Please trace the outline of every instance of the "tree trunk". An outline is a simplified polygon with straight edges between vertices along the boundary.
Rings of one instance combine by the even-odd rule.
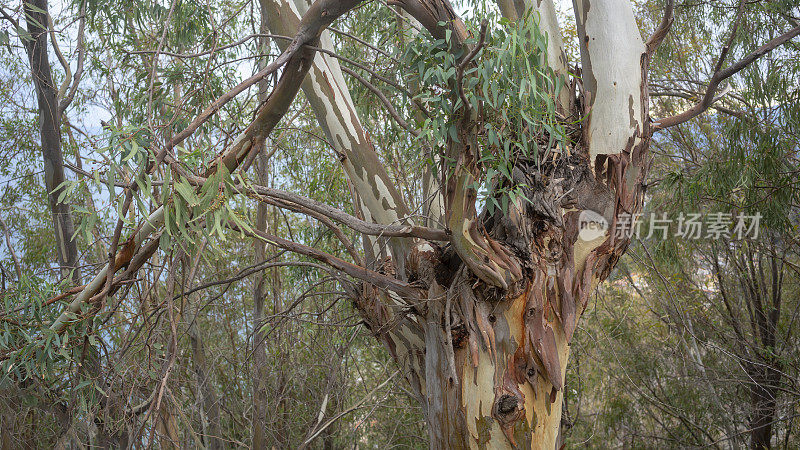
[[[178,450],[180,447],[180,441],[178,433],[177,422],[172,412],[172,405],[167,401],[162,403],[157,413],[156,425],[155,426],[159,441],[159,446],[161,450]]]
[[[356,207],[366,220],[382,224],[396,224],[411,225],[409,209],[379,158],[369,135],[361,123],[337,59],[322,53],[315,55],[314,62],[303,82],[302,88],[326,136],[338,155],[342,168],[358,194],[360,202]],[[299,28],[302,14],[306,12],[311,4],[310,0],[260,0],[271,34],[294,35]],[[392,237],[389,241],[389,250],[399,264],[404,263],[410,246],[408,240]],[[333,42],[328,31],[323,31],[318,38],[320,47],[333,51]],[[370,236],[373,247],[372,251],[377,255],[387,255],[385,246],[378,246],[377,240]],[[276,44],[283,50],[289,42],[284,40],[276,40]],[[398,276],[404,276],[404,270],[398,270]]]
[[[253,435],[252,448],[266,448],[267,411],[268,397],[267,386],[269,382],[267,375],[268,373],[264,334],[261,330],[264,324],[265,282],[265,276],[260,273],[255,277],[253,293],[253,372],[252,376],[253,392],[253,410],[252,423]],[[266,204],[260,203],[257,207],[256,229],[266,230],[267,208]],[[265,260],[264,242],[257,242],[255,246],[256,257],[255,262],[260,263]],[[263,154],[258,157],[258,169],[260,175],[265,168],[266,162]]]
[[[466,314],[468,322],[460,324],[452,331],[456,380],[449,365],[447,334],[442,330],[441,321],[446,311],[431,307],[425,328],[426,420],[428,424],[431,448],[517,448],[550,449],[555,447],[561,416],[563,378],[569,351],[563,328],[559,326],[548,329],[543,341],[551,341],[558,354],[541,356],[550,361],[547,365],[555,378],[551,384],[549,373],[541,370],[533,359],[537,353],[533,348],[540,336],[534,336],[532,321],[542,321],[542,308],[537,305],[543,297],[532,288],[514,298],[493,301],[466,294],[455,307],[458,315]],[[473,334],[464,336],[466,329],[472,329]]]
[[[578,1],[575,6],[581,45],[585,94],[576,101],[558,92],[558,106],[576,117],[587,117],[581,124],[581,139],[567,153],[556,156],[552,165],[516,161],[512,179],[530,201],[510,204],[506,213],[476,214],[474,192],[467,188],[478,175],[467,165],[457,165],[445,190],[446,222],[452,234],[449,245],[441,247],[429,242],[417,242],[404,265],[408,278],[427,290],[417,302],[367,287],[356,303],[370,329],[394,356],[423,405],[431,448],[515,448],[552,449],[557,445],[562,409],[564,379],[570,341],[591,292],[606,278],[631,239],[613,231],[620,214],[634,214],[641,209],[649,136],[646,78],[648,55],[627,0]],[[443,26],[467,43],[466,32],[447,1],[435,1],[437,8],[417,8],[417,2],[406,0],[398,2],[436,37],[444,34]],[[477,146],[471,132],[480,125],[466,124],[448,150],[453,161]],[[563,60],[552,54],[549,61],[557,72],[563,65]],[[543,19],[552,8],[549,2],[538,2]],[[553,18],[543,26],[547,31],[559,30]],[[601,227],[586,228],[591,221]]]
[[[445,250],[432,243],[417,240],[408,250],[396,243],[382,270],[402,280],[407,278],[424,287],[418,301],[366,285],[356,303],[371,330],[393,355],[423,406],[432,448],[497,447],[554,448],[558,437],[565,369],[569,352],[569,343],[590,292],[607,275],[630,241],[610,232],[618,214],[635,213],[641,208],[648,142],[646,72],[648,58],[628,0],[601,0],[576,4],[579,35],[589,43],[581,46],[586,96],[575,102],[566,88],[557,94],[560,110],[588,117],[582,124],[583,139],[564,160],[564,165],[540,175],[537,167],[518,167],[519,185],[537,186],[525,195],[534,201],[532,206],[519,205],[507,216],[487,220],[474,212],[474,200],[458,181],[447,187],[445,219],[453,237]],[[363,203],[365,218],[380,223],[394,223],[406,210],[392,190],[382,190],[385,174],[368,139],[364,140],[337,64],[319,55],[303,87],[329,140],[341,151],[344,169]],[[467,39],[465,27],[446,0],[423,2],[406,0],[395,2],[437,38],[448,28],[463,41]],[[536,8],[545,22],[541,25],[552,37],[548,62],[557,73],[566,73],[552,2],[513,1],[503,8],[509,19],[516,20],[526,8]],[[291,0],[262,0],[273,33],[292,34],[300,17]],[[579,236],[584,211],[606,224],[599,234],[585,239]],[[468,150],[454,147],[454,158]],[[304,1],[296,0],[300,14]],[[580,104],[584,110],[569,110]]]
[[[635,214],[641,210],[651,129],[648,111],[647,72],[650,54],[641,39],[629,0],[575,0],[575,7],[582,62],[582,83],[570,93],[565,116],[580,118],[579,141],[550,161],[517,161],[512,174],[515,186],[523,187],[530,202],[511,204],[505,214],[477,215],[473,184],[476,174],[474,139],[453,139],[446,147],[460,158],[444,189],[448,243],[444,247],[421,239],[390,238],[390,253],[374,271],[359,267],[273,236],[275,245],[310,255],[364,281],[358,290],[350,290],[367,326],[391,353],[423,406],[432,448],[492,447],[554,448],[560,423],[565,370],[571,337],[592,290],[607,276],[631,240],[612,231],[622,214]],[[344,169],[362,203],[356,206],[367,221],[380,224],[409,223],[409,210],[385,170],[357,116],[338,65],[334,58],[316,54],[312,47],[300,47],[288,60],[275,92],[261,106],[254,121],[206,172],[206,178],[221,164],[233,171],[270,132],[287,110],[301,84],[327,136],[338,152]],[[291,35],[300,28],[305,34],[286,48],[320,39],[318,46],[332,48],[331,38],[321,31],[334,19],[360,2],[354,1],[317,1],[300,22],[303,0],[263,0],[273,34]],[[447,0],[395,0],[435,37],[459,40],[458,51],[468,48],[466,29]],[[157,210],[128,241],[136,249],[164,220],[164,207]],[[108,270],[107,266],[70,305],[74,313],[98,288]],[[477,129],[476,119],[464,115],[460,138]],[[64,313],[50,328],[59,332],[67,319]],[[582,229],[586,220],[603,224],[602,229]],[[557,24],[549,23],[546,29],[557,31]],[[465,157],[474,161],[471,167],[463,162]]]
[[[192,323],[189,328],[189,333],[192,349],[194,370],[197,378],[198,392],[201,399],[203,420],[202,426],[203,432],[202,439],[208,449],[217,450],[222,448],[221,439],[219,403],[208,373],[209,369],[206,359],[203,341],[196,324]]]
[[[751,408],[749,420],[750,446],[752,450],[771,449],[772,432],[777,413],[777,400],[781,390],[782,367],[779,358],[780,350],[776,344],[782,301],[783,264],[776,256],[780,251],[772,240],[767,249],[747,248],[739,254],[738,262],[734,267],[747,302],[751,313],[752,344],[745,347],[754,349],[752,356],[747,355],[743,358],[749,387]],[[764,255],[769,255],[765,264]]]
[[[45,184],[48,194],[48,200],[53,219],[59,264],[62,270],[62,277],[71,275],[74,285],[81,284],[78,266],[78,252],[76,242],[73,238],[74,230],[69,204],[66,200],[59,201],[58,197],[62,191],[58,188],[65,180],[60,128],[61,114],[57,90],[52,77],[49,61],[47,40],[48,8],[46,0],[29,0],[24,2],[26,18],[30,39],[22,38],[29,57],[33,80],[36,90],[39,114],[41,145],[43,155]]]
[[[499,239],[503,230],[538,231],[527,246],[524,278],[505,292],[480,282],[462,265],[453,273],[447,273],[447,263],[453,256],[429,244],[419,245],[412,250],[409,262],[410,278],[429,283],[430,288],[413,315],[404,317],[388,308],[371,315],[377,303],[372,296],[381,297],[379,292],[367,291],[357,305],[364,315],[374,319],[366,322],[404,370],[406,378],[420,397],[428,428],[431,448],[555,448],[562,412],[563,390],[569,345],[579,313],[585,308],[589,294],[598,282],[590,265],[585,272],[585,259],[575,262],[575,250],[562,235],[560,229],[539,218],[515,224],[500,220],[488,233]],[[565,228],[577,235],[577,211],[567,215]],[[530,208],[526,217],[535,216]],[[514,240],[506,236],[506,244]]]
[[[265,275],[259,272],[254,279],[253,296],[253,345],[252,394],[253,407],[252,418],[252,449],[267,448],[266,431],[267,431],[268,377],[267,357],[265,346],[265,337],[261,329],[264,325],[265,283]],[[256,158],[256,169],[259,181],[263,185],[268,185],[268,162],[266,154],[267,148],[265,143]],[[267,205],[259,202],[257,206],[255,228],[266,232],[267,226]],[[255,242],[255,263],[263,263],[266,258],[264,242]],[[258,87],[259,102],[265,101],[268,91],[266,80],[260,80]],[[260,6],[260,16],[259,27],[261,33],[267,34],[266,15],[264,8]],[[259,41],[259,47],[264,54],[268,53],[269,43],[265,37]],[[259,68],[263,69],[265,65],[263,59],[259,59]]]
[[[760,450],[772,448],[771,441],[773,424],[776,420],[777,398],[781,375],[780,371],[773,368],[772,362],[765,361],[761,364],[752,364],[748,375],[750,376],[751,414],[749,425],[750,431],[750,450]]]

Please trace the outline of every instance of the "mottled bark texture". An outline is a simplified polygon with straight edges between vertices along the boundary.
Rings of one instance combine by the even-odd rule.
[[[318,53],[308,74],[303,81],[302,88],[328,140],[334,148],[344,171],[357,193],[360,201],[357,208],[366,221],[383,224],[411,225],[409,209],[378,157],[371,139],[361,123],[338,61],[334,56]],[[293,35],[297,32],[302,17],[312,5],[308,0],[260,0],[262,9],[265,13],[270,33],[282,35]],[[372,253],[384,256],[397,255],[396,260],[404,263],[409,251],[409,241],[398,238],[390,238],[387,246],[371,237]],[[328,31],[320,33],[319,46],[332,52],[334,48]],[[286,42],[278,40],[277,44],[285,51]]]
[[[23,42],[30,61],[32,77],[37,97],[39,117],[41,147],[43,156],[45,185],[48,193],[48,200],[53,219],[58,260],[63,276],[67,276],[71,273],[73,283],[80,284],[77,243],[73,238],[74,227],[70,212],[70,207],[66,199],[59,201],[60,185],[65,181],[63,156],[61,146],[61,111],[59,105],[58,90],[52,77],[48,54],[48,6],[46,0],[29,0],[24,2],[24,11],[30,38],[23,37]]]

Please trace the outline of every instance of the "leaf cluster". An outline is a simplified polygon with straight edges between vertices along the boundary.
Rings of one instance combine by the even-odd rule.
[[[474,188],[487,194],[489,208],[506,205],[509,198],[513,201],[521,192],[512,179],[513,169],[520,159],[539,162],[551,152],[565,150],[567,135],[565,124],[556,107],[556,95],[564,85],[564,80],[547,65],[547,38],[539,28],[539,17],[532,12],[517,22],[511,22],[506,19],[495,20],[487,33],[485,44],[464,70],[462,84],[458,84],[458,73],[464,51],[454,51],[453,38],[448,30],[443,40],[418,37],[414,45],[409,46],[405,57],[420,88],[417,99],[433,113],[418,125],[421,132],[418,139],[443,150],[452,141],[459,142],[458,123],[467,111],[477,111],[478,161],[482,176]],[[464,42],[464,47],[474,47],[478,42],[477,26],[472,25],[472,37]]]

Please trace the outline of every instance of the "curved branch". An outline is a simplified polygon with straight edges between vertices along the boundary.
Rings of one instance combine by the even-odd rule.
[[[173,301],[180,299],[182,297],[187,297],[192,294],[199,291],[217,286],[229,284],[243,279],[255,273],[275,267],[300,267],[317,268],[329,272],[331,268],[314,263],[302,261],[282,261],[274,262],[271,257],[269,260],[247,267],[241,270],[233,276],[225,279],[208,282],[192,288],[173,297]]]
[[[343,71],[353,77],[368,89],[375,94],[384,105],[391,116],[399,126],[403,128],[416,137],[420,135],[419,131],[412,128],[409,125],[400,115],[385,95],[374,85],[354,71],[346,67],[342,67]]]
[[[386,275],[361,267],[338,258],[315,248],[301,244],[258,230],[243,230],[234,223],[229,221],[228,227],[254,238],[260,239],[274,246],[315,259],[334,268],[348,275],[389,291],[396,293],[406,298],[413,299],[419,297],[418,290],[411,285]]]
[[[70,79],[72,75],[71,69],[63,54],[57,41],[52,17],[48,12],[47,17],[49,31],[51,38],[51,44],[58,60],[65,72],[65,76],[63,81],[57,92],[57,99],[61,99],[65,95],[70,84]]]
[[[296,204],[335,220],[361,233],[374,236],[416,238],[438,241],[448,241],[450,238],[447,232],[443,230],[411,225],[386,225],[368,222],[359,219],[331,206],[294,193],[258,185],[254,185],[249,188],[237,184],[237,189],[263,196],[275,198]]]
[[[284,201],[262,197],[258,201],[281,208],[308,215],[322,222],[339,240],[353,259],[354,263],[360,266],[364,266],[361,256],[356,251],[354,246],[348,237],[344,233],[341,228],[334,224],[332,220],[326,216],[317,212],[311,210],[307,208]]]
[[[721,66],[722,60],[727,53],[727,47],[724,49],[714,74],[709,82],[708,87],[701,101],[690,109],[674,116],[656,121],[652,124],[652,131],[659,131],[683,123],[701,114],[711,107],[720,97],[715,95],[717,88],[722,81],[737,73],[758,59],[784,44],[800,34],[800,26],[797,26],[760,47],[732,65],[721,71]]]
[[[247,157],[255,142],[266,138],[286,113],[290,105],[296,96],[313,60],[314,49],[305,48],[305,44],[313,42],[321,32],[334,20],[358,4],[362,0],[318,0],[303,17],[299,30],[289,47],[270,67],[277,68],[285,64],[286,66],[280,79],[270,95],[258,111],[254,120],[225,152],[216,159],[206,171],[205,177],[208,178],[216,172],[220,164],[224,164],[229,171],[236,169]],[[87,301],[99,292],[104,285],[109,271],[115,271],[125,266],[127,272],[133,273],[145,263],[156,247],[140,250],[142,243],[163,225],[165,208],[161,206],[150,215],[124,243],[114,259],[113,270],[108,263],[86,286],[73,300],[68,307],[51,325],[50,329],[58,333],[62,332],[75,315]],[[166,154],[166,148],[159,153]]]
[[[83,74],[84,64],[86,49],[84,37],[85,33],[86,5],[86,0],[82,0],[79,14],[80,18],[77,42],[78,57],[76,70],[72,78],[71,86],[65,96],[59,95],[60,100],[59,105],[59,109],[62,115],[73,100]],[[65,83],[68,83],[70,77],[65,77]],[[55,36],[52,41],[55,42]]]
[[[675,0],[669,0],[667,4],[664,16],[658,27],[656,28],[646,44],[647,52],[651,57],[655,51],[669,32],[674,21],[674,10]]]
[[[669,90],[664,90],[662,91],[651,91],[649,94],[650,97],[672,97],[681,98],[687,100],[696,100],[697,96],[685,92]],[[743,118],[748,117],[747,112],[734,110],[720,105],[713,104],[709,107],[737,118]]]

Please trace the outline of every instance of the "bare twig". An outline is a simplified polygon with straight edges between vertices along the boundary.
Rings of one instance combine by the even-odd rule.
[[[399,369],[395,372],[379,385],[373,389],[358,402],[354,405],[340,412],[320,426],[316,428],[316,430],[297,448],[307,448],[308,445],[327,428],[337,420],[346,415],[359,408],[379,390],[388,384],[400,371]]]
[[[331,230],[344,246],[348,253],[356,264],[363,266],[363,261],[350,240],[339,227],[334,224],[328,217],[304,207],[287,202],[279,200],[262,197],[259,201],[285,209],[308,215],[318,220]]]
[[[277,247],[296,253],[310,257],[330,266],[348,275],[376,286],[393,292],[408,299],[418,298],[419,292],[411,285],[392,277],[361,267],[338,258],[315,248],[301,244],[258,230],[244,230],[234,223],[229,221],[228,227],[251,237],[262,240]]]
[[[346,225],[359,232],[370,235],[389,237],[416,237],[429,240],[444,241],[450,240],[448,231],[426,227],[402,225],[384,225],[363,221],[340,210],[323,203],[302,196],[294,193],[257,185],[248,186],[236,185],[236,189],[251,195],[255,194],[257,200],[262,196],[276,198],[302,206]]]
[[[698,97],[689,93],[673,90],[665,90],[661,91],[653,91],[649,92],[649,97],[675,97],[690,100],[694,100]],[[721,105],[711,104],[710,108],[738,118],[745,118],[749,115],[744,111],[738,111]]]
[[[256,33],[247,36],[235,42],[208,50],[196,53],[178,53],[166,51],[161,51],[160,54],[166,56],[174,57],[180,59],[192,59],[209,55],[216,52],[241,45],[250,40],[256,38],[266,38],[287,40],[291,41],[294,37],[281,35],[262,33]],[[125,51],[126,54],[136,55],[137,54],[153,54],[157,51],[151,50],[135,50],[131,51]]]
[[[392,118],[403,128],[416,137],[420,135],[419,131],[409,126],[409,124],[402,118],[388,99],[379,89],[354,71],[346,67],[342,67],[342,70],[355,78],[366,87],[375,94],[384,105]]]

